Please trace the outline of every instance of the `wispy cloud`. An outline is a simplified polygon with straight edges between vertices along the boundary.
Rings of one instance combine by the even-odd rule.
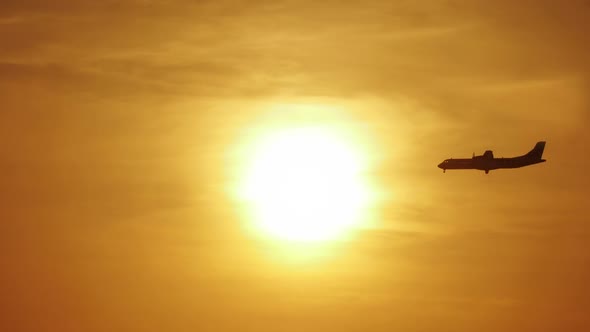
[[[333,327],[328,317],[348,328],[365,318],[366,326],[386,329],[417,330],[399,310],[424,323],[422,330],[459,330],[476,322],[495,331],[511,324],[517,314],[524,330],[538,330],[545,326],[588,327],[588,320],[576,312],[588,305],[585,290],[588,234],[586,202],[590,189],[587,123],[590,119],[588,92],[590,80],[590,11],[586,1],[365,1],[191,1],[187,0],[135,1],[0,0],[0,146],[3,152],[0,168],[1,235],[11,268],[5,284],[17,288],[13,296],[21,306],[14,309],[33,324],[27,330],[42,330],[30,316],[42,316],[63,297],[56,290],[66,289],[67,310],[86,300],[88,323],[116,322],[129,314],[151,323],[153,312],[167,312],[162,304],[180,307],[176,321],[208,329],[217,325],[242,328],[241,321],[257,330],[286,325],[294,327],[308,316]],[[224,154],[239,137],[239,127],[256,123],[263,104],[288,103],[294,100],[327,100],[347,106],[353,123],[374,135],[378,163],[369,175],[392,196],[378,203],[375,224],[347,243],[351,249],[325,265],[325,275],[293,267],[288,273],[261,259],[273,248],[259,248],[243,235],[237,210],[225,193]],[[435,165],[447,157],[468,157],[491,148],[498,157],[523,154],[541,138],[547,140],[547,163],[521,170],[482,174],[474,172],[440,174]],[[154,293],[173,286],[179,288],[173,295]],[[206,307],[216,320],[193,310]],[[202,298],[222,298],[213,304],[200,302]],[[37,306],[33,308],[19,292],[26,293]],[[19,277],[21,270],[37,283]],[[260,322],[271,315],[275,325]],[[227,315],[242,318],[227,324]],[[532,322],[539,312],[548,314]]]

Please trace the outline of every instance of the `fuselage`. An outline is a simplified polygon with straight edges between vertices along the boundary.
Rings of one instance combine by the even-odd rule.
[[[518,168],[534,164],[545,162],[545,159],[531,160],[523,156],[518,157],[508,158],[479,159],[475,158],[453,159],[448,159],[439,164],[438,167],[442,169],[462,169],[491,170],[506,168]]]

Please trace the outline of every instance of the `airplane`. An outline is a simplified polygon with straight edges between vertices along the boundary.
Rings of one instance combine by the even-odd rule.
[[[509,168],[517,168],[540,163],[547,161],[542,157],[546,142],[544,141],[539,141],[531,151],[524,155],[510,158],[494,158],[492,150],[485,151],[483,155],[477,156],[473,155],[472,159],[446,159],[437,166],[443,170],[443,174],[448,169],[470,169],[483,170],[487,175],[490,170]]]

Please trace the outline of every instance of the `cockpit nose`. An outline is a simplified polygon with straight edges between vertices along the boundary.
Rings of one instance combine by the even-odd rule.
[[[437,167],[443,169],[443,166],[444,162],[441,162],[441,163],[437,165]]]

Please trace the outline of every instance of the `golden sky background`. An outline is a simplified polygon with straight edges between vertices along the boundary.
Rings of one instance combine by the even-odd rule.
[[[287,1],[234,1],[142,0],[130,1],[2,0],[0,12],[0,331],[590,331],[590,254],[589,171],[590,5],[589,1]],[[239,206],[229,196],[237,167],[234,151],[252,128],[264,124],[273,105],[311,105],[318,108],[310,120],[327,118],[331,106],[343,114],[337,118],[362,136],[374,162],[370,175],[384,194],[375,209],[374,220],[348,239],[318,247],[280,248],[249,234]],[[469,157],[491,148],[497,157],[524,154],[539,140],[547,140],[546,163],[516,170],[448,172],[444,175],[435,165],[448,157]],[[311,257],[293,257],[298,251],[309,252]]]

